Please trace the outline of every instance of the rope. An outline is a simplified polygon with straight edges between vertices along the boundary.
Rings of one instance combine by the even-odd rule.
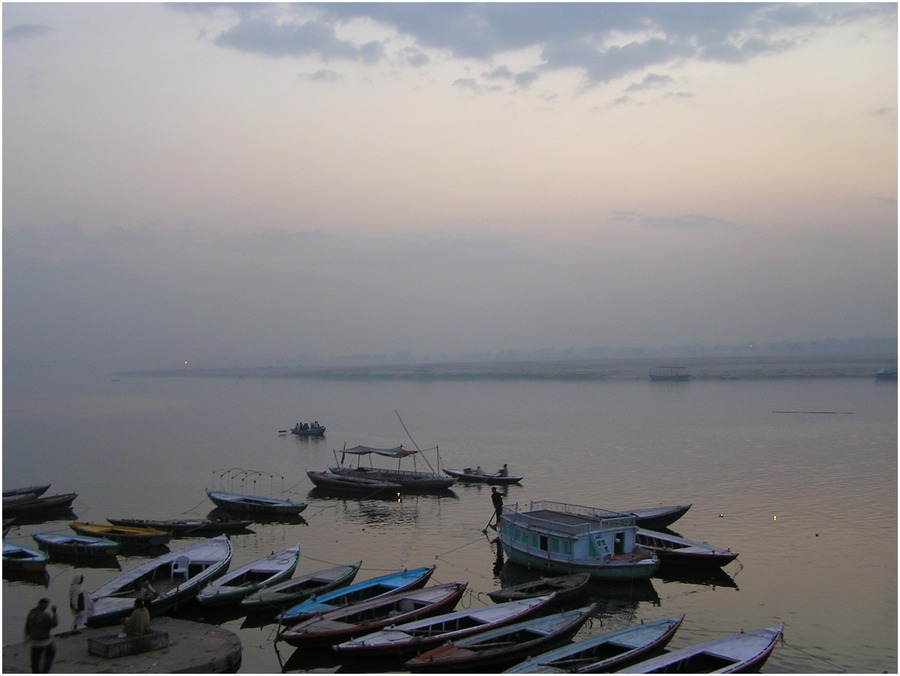
[[[846,673],[847,669],[838,665],[830,660],[827,660],[791,644],[786,641],[782,635],[781,644],[802,654],[807,657],[828,665],[832,668],[837,670],[838,673]]]

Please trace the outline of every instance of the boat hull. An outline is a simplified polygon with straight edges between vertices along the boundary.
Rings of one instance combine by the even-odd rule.
[[[159,546],[168,544],[171,538],[171,533],[154,529],[119,526],[81,522],[71,522],[69,525],[72,530],[79,534],[91,537],[103,538],[117,542],[123,547],[150,546]]]
[[[180,604],[192,601],[202,587],[227,571],[232,557],[231,543],[224,535],[214,538],[168,553],[145,562],[113,578],[90,593],[94,603],[94,612],[87,621],[88,626],[101,626],[116,623],[132,612],[135,599],[141,594],[141,582],[147,578],[160,593],[151,603],[149,609],[153,616],[167,613]],[[176,580],[171,574],[171,568],[176,559],[185,556],[190,560],[188,577],[182,581]]]
[[[114,557],[120,549],[119,543],[109,539],[63,533],[46,532],[44,533],[33,533],[32,536],[39,548],[49,553],[75,557]]]
[[[241,533],[249,530],[252,520],[239,520],[219,521],[211,519],[181,520],[123,519],[108,518],[109,523],[120,526],[151,528],[171,532],[174,537],[193,536],[212,536],[224,533]]]
[[[278,500],[264,497],[218,491],[207,490],[207,494],[210,500],[218,507],[224,510],[266,515],[296,516],[306,509],[307,504],[303,502],[296,502],[289,500]]]
[[[684,619],[684,614],[682,617],[656,621],[593,637],[537,655],[507,670],[507,673],[591,673],[610,672],[654,655],[663,650],[680,627]]]
[[[510,475],[503,475],[499,473],[484,473],[471,470],[464,470],[444,468],[444,473],[462,483],[484,484],[491,485],[510,485],[520,483],[523,477]]]
[[[223,575],[199,591],[197,599],[200,604],[206,606],[224,606],[237,604],[245,597],[254,592],[287,579],[293,574],[299,559],[299,545],[268,556],[236,569]]]
[[[299,576],[291,580],[276,584],[253,593],[240,601],[241,609],[249,613],[264,613],[275,614],[300,603],[314,594],[321,595],[346,586],[352,583],[362,564],[362,560],[352,564],[335,567]]]
[[[435,474],[400,470],[393,470],[369,468],[330,467],[329,471],[336,474],[373,479],[380,481],[398,484],[405,492],[420,492],[443,491],[448,489],[456,483],[456,479],[440,477]]]
[[[550,594],[556,592],[556,604],[563,604],[585,593],[588,589],[591,577],[586,573],[580,573],[572,575],[545,577],[514,585],[492,592],[488,592],[488,597],[496,603],[501,603]]]
[[[47,552],[31,548],[18,545],[14,545],[4,542],[2,564],[5,573],[10,571],[15,572],[39,572],[45,570],[49,559]]]

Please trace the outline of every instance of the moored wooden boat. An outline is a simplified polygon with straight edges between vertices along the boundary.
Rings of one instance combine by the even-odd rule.
[[[567,642],[592,615],[598,606],[594,603],[581,608],[529,619],[452,641],[423,653],[407,661],[404,666],[414,672],[494,672],[531,654]]]
[[[461,483],[470,483],[494,485],[508,485],[520,483],[523,477],[514,475],[504,474],[502,470],[491,473],[486,473],[477,468],[468,467],[463,469],[459,469],[443,468],[444,473],[456,479]]]
[[[388,626],[451,611],[455,608],[467,586],[467,582],[451,582],[444,584],[385,595],[319,614],[290,627],[281,633],[277,639],[296,647],[315,647],[330,646],[379,629]]]
[[[536,655],[508,669],[506,673],[596,673],[613,671],[656,654],[665,648],[683,622],[683,616],[650,622],[620,630],[595,636]]]
[[[39,548],[51,554],[59,554],[78,557],[111,557],[116,555],[120,548],[119,543],[110,539],[67,532],[43,532],[33,533],[32,536]]]
[[[387,492],[397,492],[403,487],[398,483],[368,477],[330,472],[307,470],[307,474],[313,484],[318,488],[328,492],[366,496]]]
[[[285,500],[260,496],[211,490],[207,488],[206,492],[210,500],[219,507],[227,511],[246,512],[258,514],[296,516],[306,509],[307,503],[294,501],[289,499]]]
[[[17,515],[22,516],[41,513],[62,512],[70,509],[73,502],[77,497],[77,493],[58,494],[51,496],[34,497],[29,492],[24,499],[12,499],[3,501],[3,512],[5,516]]]
[[[526,508],[519,508],[518,504],[504,506],[499,533],[500,541],[507,558],[517,564],[533,569],[562,574],[585,572],[597,579],[635,580],[649,578],[659,566],[659,561],[655,554],[637,545],[635,517],[597,508],[551,501],[534,501]]]
[[[783,635],[784,623],[774,627],[717,639],[671,652],[633,665],[620,671],[620,673],[742,673],[757,670],[762,667]]]
[[[587,572],[568,575],[543,577],[503,588],[499,590],[488,592],[488,596],[496,603],[500,603],[547,595],[556,592],[556,603],[564,603],[586,592],[590,582],[590,576]]]
[[[738,553],[693,540],[670,534],[639,528],[637,534],[637,542],[642,546],[655,552],[664,566],[716,566],[721,567],[731,562],[737,557]]]
[[[237,604],[245,597],[258,590],[283,581],[292,575],[297,565],[300,551],[299,545],[273,553],[222,575],[201,589],[197,595],[198,602],[207,606],[219,606]]]
[[[437,567],[433,565],[390,573],[366,580],[313,597],[291,607],[277,616],[278,621],[286,625],[295,624],[315,614],[325,612],[351,604],[389,594],[423,587]]]
[[[202,587],[228,570],[232,557],[232,545],[225,535],[200,541],[194,544],[152,559],[118,575],[91,592],[95,610],[86,623],[91,626],[101,626],[117,622],[132,612],[135,598],[141,597],[143,583],[148,582],[158,594],[149,605],[151,615],[159,615],[168,612],[178,605],[192,600]]]
[[[539,597],[479,608],[462,610],[395,625],[339,644],[334,648],[343,656],[350,659],[366,658],[379,655],[402,656],[425,651],[449,641],[454,641],[474,634],[521,621],[528,617],[537,615],[553,601],[553,594],[545,597]]]
[[[336,474],[369,478],[399,484],[405,492],[426,492],[443,491],[448,489],[456,483],[456,479],[451,477],[441,477],[433,471],[429,472],[414,470],[378,468],[372,465],[368,466],[363,466],[359,464],[360,457],[376,455],[399,460],[412,456],[414,461],[419,451],[406,449],[401,446],[393,448],[377,448],[359,445],[353,448],[341,450],[341,459],[337,466],[329,467],[329,471]],[[356,466],[350,465],[346,466],[342,463],[346,455],[354,456],[358,459]],[[337,450],[333,452],[337,460]]]
[[[45,570],[49,557],[47,552],[3,541],[2,564],[5,572],[33,572]]]
[[[114,525],[156,529],[170,532],[174,537],[197,536],[212,536],[227,533],[235,533],[247,531],[253,520],[182,519],[155,519],[107,518],[108,522]]]
[[[352,564],[342,565],[302,575],[256,591],[240,601],[241,609],[249,613],[277,613],[297,604],[314,595],[321,595],[346,586],[352,582],[362,565],[362,560]]]
[[[667,527],[679,519],[691,508],[692,504],[685,505],[664,506],[627,510],[622,510],[623,513],[634,516],[638,527],[653,530],[660,530]]]
[[[75,521],[68,524],[70,528],[77,533],[88,536],[108,539],[117,542],[124,547],[149,546],[166,545],[172,537],[169,532],[156,529],[113,525]]]
[[[31,495],[36,498],[42,496],[49,488],[51,484],[49,482],[48,484],[36,485],[3,490],[2,495],[3,498],[25,495]]]

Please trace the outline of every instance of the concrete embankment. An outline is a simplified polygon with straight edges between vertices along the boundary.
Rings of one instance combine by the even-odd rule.
[[[88,649],[88,639],[117,633],[120,629],[116,626],[83,629],[79,634],[60,633],[55,636],[56,655],[51,672],[60,673],[236,673],[240,667],[242,659],[241,639],[233,632],[207,624],[165,617],[153,618],[152,629],[167,632],[169,637],[168,647],[143,653],[111,659],[90,655]],[[2,667],[4,673],[31,673],[30,647],[24,643],[3,646]]]

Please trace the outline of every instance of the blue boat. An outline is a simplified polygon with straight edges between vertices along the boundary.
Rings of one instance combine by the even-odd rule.
[[[295,516],[307,508],[307,502],[295,502],[289,499],[285,500],[260,496],[226,492],[207,489],[207,494],[211,501],[220,508],[227,511],[248,512],[258,514],[283,515]]]
[[[41,549],[49,553],[76,556],[112,557],[118,553],[120,546],[118,542],[105,538],[89,536],[67,532],[38,532],[31,535]]]
[[[388,574],[367,580],[329,592],[318,597],[314,596],[278,615],[276,619],[282,624],[289,625],[295,624],[314,615],[385,595],[423,587],[434,572],[436,566],[432,565]]]
[[[5,572],[32,572],[45,570],[49,557],[46,552],[23,546],[17,545],[4,541],[3,545],[2,564]]]

